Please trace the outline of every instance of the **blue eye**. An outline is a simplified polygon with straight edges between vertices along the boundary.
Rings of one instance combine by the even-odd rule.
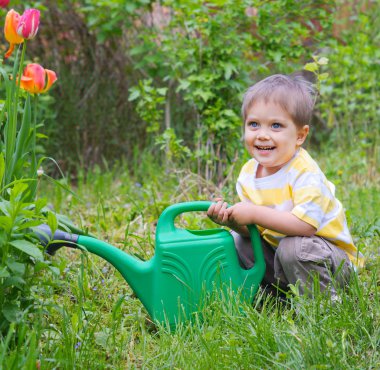
[[[258,126],[260,125],[256,122],[248,122],[248,126],[254,128],[260,127]]]
[[[272,126],[273,129],[278,129],[282,127],[283,126],[279,123],[273,123]]]

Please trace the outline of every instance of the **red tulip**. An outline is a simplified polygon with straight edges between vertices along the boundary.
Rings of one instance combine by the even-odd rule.
[[[30,93],[36,94],[37,93],[44,93],[48,91],[57,79],[56,72],[43,68],[41,65],[34,63],[27,65],[24,70],[23,75],[21,78],[20,87]]]
[[[19,23],[20,18],[20,14],[12,9],[7,13],[4,28],[4,32],[6,40],[10,43],[10,44],[9,48],[4,57],[4,59],[5,59],[9,58],[13,51],[16,44],[20,44],[24,42],[24,38],[19,36],[17,33],[17,27]]]
[[[23,14],[20,19],[17,28],[17,34],[25,39],[29,40],[34,38],[37,34],[40,21],[40,11],[36,9],[27,9]]]
[[[6,8],[8,5],[10,0],[0,0],[0,7],[2,8]]]

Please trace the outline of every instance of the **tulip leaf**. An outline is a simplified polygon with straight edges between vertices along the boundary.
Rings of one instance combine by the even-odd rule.
[[[20,129],[17,135],[16,144],[16,149],[13,155],[11,166],[9,170],[11,175],[11,177],[15,177],[19,178],[22,176],[17,176],[17,170],[22,171],[22,165],[21,168],[17,165],[21,159],[21,163],[26,162],[24,157],[28,150],[28,146],[27,144],[28,138],[30,134],[31,109],[30,104],[30,96],[28,93],[25,103],[24,112],[22,121]]]
[[[2,180],[4,176],[5,170],[5,162],[3,153],[0,153],[0,185],[2,182]]]

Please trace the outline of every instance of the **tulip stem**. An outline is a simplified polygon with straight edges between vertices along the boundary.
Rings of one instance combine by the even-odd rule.
[[[16,146],[17,136],[17,130],[19,98],[19,93],[21,78],[21,74],[23,69],[26,47],[26,41],[23,45],[20,59],[18,59],[19,53],[19,49],[16,55],[12,76],[11,86],[9,90],[9,96],[7,93],[7,104],[9,115],[6,126],[6,131],[4,136],[5,144],[5,153],[6,171],[3,183],[8,185],[13,180],[14,174],[15,162],[18,158],[14,158],[14,154]]]
[[[37,165],[36,150],[35,152],[36,146],[36,131],[38,115],[38,94],[34,94],[33,99],[33,108],[32,129],[32,133],[31,156],[31,161],[30,178],[32,179],[36,179],[37,177]],[[34,181],[30,183],[30,195],[31,199],[34,199],[37,187],[37,182]]]
[[[22,50],[19,66],[18,71],[18,80],[16,77],[16,84],[15,107],[15,117],[17,123],[17,113],[18,101],[20,86],[21,82],[21,78],[23,70],[24,61],[26,49],[26,40],[24,40]]]
[[[16,143],[17,127],[18,108],[19,102],[18,103],[20,83],[20,77],[17,81],[17,70],[19,70],[19,76],[23,66],[25,56],[26,46],[26,42],[24,42],[21,54],[20,61],[18,65],[18,60],[19,51],[17,52],[15,60],[14,65],[12,76],[11,86],[9,90],[9,96],[7,93],[7,104],[9,115],[6,126],[6,132],[4,136],[5,142],[5,159],[7,171],[4,177],[4,184],[7,184],[12,181],[13,175],[13,170],[14,166],[12,162],[14,160],[13,155],[15,148]]]

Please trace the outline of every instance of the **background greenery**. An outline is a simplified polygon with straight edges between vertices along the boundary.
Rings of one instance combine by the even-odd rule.
[[[271,73],[299,71],[316,54],[328,57],[330,62],[326,71],[329,75],[322,88],[322,98],[315,116],[313,139],[318,142],[333,139],[341,145],[359,145],[375,147],[378,140],[376,125],[379,64],[375,62],[379,57],[378,7],[371,1],[286,1],[216,1],[209,3],[198,1],[127,1],[70,0],[53,2],[41,1],[29,4],[40,8],[43,16],[40,35],[41,41],[30,45],[36,58],[57,71],[60,81],[52,96],[45,99],[45,132],[51,139],[45,143],[47,152],[55,155],[62,169],[75,172],[79,162],[84,169],[103,162],[112,163],[120,157],[133,161],[138,153],[147,148],[162,158],[177,158],[206,178],[221,181],[230,162],[242,154],[239,143],[240,105],[242,94],[247,87],[259,79]],[[225,146],[224,137],[231,137],[229,144]],[[218,164],[210,166],[218,158]]]
[[[245,88],[267,74],[299,70],[316,55],[327,57],[330,62],[320,71],[328,74],[321,84],[321,94],[313,121],[311,139],[306,145],[327,175],[337,186],[338,198],[343,202],[355,242],[367,258],[367,266],[344,294],[342,305],[334,306],[323,296],[308,300],[295,294],[289,296],[289,305],[282,305],[259,293],[252,307],[238,308],[229,298],[205,309],[206,322],[182,327],[174,334],[152,326],[143,307],[117,272],[99,258],[70,250],[61,251],[52,259],[33,249],[35,257],[2,251],[1,258],[9,276],[0,275],[2,292],[1,301],[0,368],[219,368],[379,368],[380,327],[379,260],[380,223],[379,218],[379,59],[379,8],[376,2],[367,0],[327,1],[162,1],[158,3],[146,0],[120,1],[101,0],[24,2],[11,0],[11,6],[21,12],[24,6],[41,9],[41,27],[37,39],[28,44],[28,58],[56,71],[59,79],[51,94],[40,97],[40,113],[45,119],[39,131],[49,137],[40,141],[38,151],[54,158],[67,177],[63,180],[53,162],[43,164],[46,173],[56,178],[55,185],[47,175],[40,179],[33,205],[25,198],[23,185],[17,185],[0,203],[1,245],[21,239],[35,246],[35,237],[25,231],[25,223],[49,222],[53,228],[57,226],[55,211],[67,215],[78,225],[129,252],[148,259],[153,255],[155,222],[165,207],[175,202],[224,196],[231,203],[236,199],[234,184],[239,169],[247,158],[241,143],[240,103]],[[190,215],[182,221],[185,227],[203,228],[207,222],[198,215]]]

